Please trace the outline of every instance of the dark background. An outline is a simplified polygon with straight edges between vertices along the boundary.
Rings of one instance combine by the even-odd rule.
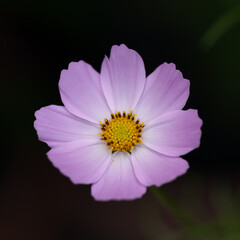
[[[223,0],[215,1],[203,0],[189,1],[185,0],[127,1],[29,1],[15,1],[1,2],[0,12],[1,28],[0,50],[1,68],[1,143],[0,180],[0,239],[140,239],[144,239],[240,239],[240,227],[239,148],[240,58],[240,2],[236,0]],[[34,112],[43,106],[54,104],[62,105],[58,90],[58,82],[61,70],[66,68],[71,61],[83,60],[89,63],[99,72],[104,55],[109,55],[111,45],[122,43],[135,50],[142,56],[148,74],[163,62],[174,62],[185,78],[190,79],[191,83],[190,97],[185,108],[196,108],[203,121],[203,133],[200,148],[183,157],[188,160],[191,167],[188,173],[177,180],[162,187],[169,196],[196,220],[197,224],[190,228],[186,226],[169,211],[155,197],[150,190],[142,199],[130,202],[95,202],[90,195],[90,186],[74,185],[51,165],[46,156],[48,148],[44,143],[38,141],[36,133],[33,127]]]

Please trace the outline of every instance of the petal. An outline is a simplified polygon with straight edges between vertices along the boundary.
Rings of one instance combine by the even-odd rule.
[[[34,126],[37,131],[38,136],[40,140],[45,142],[51,147],[56,146],[65,142],[73,141],[84,138],[92,138],[96,141],[100,140],[97,134],[100,131],[95,124],[89,122],[79,118],[67,111],[65,107],[61,106],[51,105],[50,106],[44,107],[39,110],[35,112],[36,119],[34,123]]]
[[[145,69],[143,61],[139,54],[135,51],[128,48],[123,44],[119,46],[113,46],[111,50],[110,58],[109,60],[106,56],[102,64],[101,73],[101,82],[102,88],[108,103],[113,113],[115,110],[120,111],[126,111],[133,110],[139,100],[144,88],[145,82]]]
[[[200,142],[202,121],[198,116],[197,110],[190,109],[186,111],[179,110],[167,113],[156,118],[148,124],[144,130],[142,139],[144,144],[157,152],[171,156],[179,156],[187,153],[200,146]]]
[[[154,72],[147,77],[146,84],[143,94],[134,112],[135,112],[142,118],[140,119],[146,122],[158,116],[163,113],[175,110],[181,110],[185,105],[189,95],[189,87],[190,83],[189,80],[184,79],[181,72],[177,70],[174,64],[170,64],[164,63],[157,68]]]
[[[172,157],[161,154],[144,146],[140,147],[136,146],[132,153],[132,162],[137,179],[143,184],[147,186],[153,185],[160,186],[175,179],[179,176],[185,173],[189,167],[188,162],[183,159],[179,157]]]
[[[110,112],[106,103],[100,84],[100,75],[88,64],[83,61],[69,63],[69,70],[62,70],[59,85],[61,97],[64,104],[68,111],[75,115],[87,120],[97,123],[102,120],[107,116],[109,116]]]
[[[111,155],[106,145],[102,143],[96,143],[91,140],[78,140],[80,141],[71,142],[60,145],[50,150],[47,155],[54,166],[59,169],[61,173],[70,178],[73,183],[78,184],[88,184],[93,183],[97,181],[101,178],[109,163]]]
[[[130,200],[134,199],[139,198],[146,192],[146,188],[138,182],[134,173],[130,158],[130,154],[125,152],[120,152],[114,155],[114,160],[112,160],[103,176],[99,181],[92,185],[92,196],[97,200],[101,200],[105,201],[110,200]]]

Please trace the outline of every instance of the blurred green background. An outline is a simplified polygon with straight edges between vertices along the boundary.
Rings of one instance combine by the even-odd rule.
[[[52,239],[94,239],[183,240],[222,240],[240,240],[240,182],[239,169],[240,77],[240,0],[201,0],[189,1],[185,0],[119,1],[27,1],[22,1],[2,1],[0,6],[1,34],[0,42],[1,76],[1,137],[2,135],[0,171],[0,239]],[[187,174],[161,188],[172,200],[166,200],[165,195],[152,189],[140,200],[129,202],[96,202],[90,197],[90,186],[74,185],[57,171],[46,158],[48,148],[45,144],[38,141],[33,125],[35,111],[41,107],[52,104],[62,105],[57,87],[61,69],[66,69],[71,61],[83,60],[89,63],[99,72],[104,55],[109,55],[111,45],[122,43],[139,52],[145,63],[147,74],[151,73],[157,66],[164,62],[174,62],[183,75],[191,81],[191,94],[185,108],[197,108],[204,123],[201,147],[185,156],[191,167]]]

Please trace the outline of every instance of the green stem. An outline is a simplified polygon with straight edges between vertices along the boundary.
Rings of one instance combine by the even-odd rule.
[[[197,225],[196,221],[191,218],[183,209],[179,207],[179,205],[175,202],[164,192],[162,188],[152,187],[150,189],[160,204],[168,210],[168,212],[172,215],[181,223],[186,227],[189,228],[191,228]]]

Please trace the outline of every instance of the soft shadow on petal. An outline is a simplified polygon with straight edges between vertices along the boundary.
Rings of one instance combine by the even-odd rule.
[[[171,156],[178,156],[183,155],[191,151],[196,148],[200,145],[201,132],[202,120],[198,116],[197,110],[190,109],[186,111],[179,110],[167,113],[156,118],[147,125],[143,132],[142,140],[145,145],[154,150],[160,153],[165,154]]]
[[[102,143],[96,143],[91,140],[81,140],[79,141],[71,142],[63,144],[54,148],[49,151],[47,155],[54,166],[59,169],[60,172],[70,178],[73,183],[78,184],[88,184],[93,183],[99,180],[102,176],[106,169],[109,164],[111,155],[106,145]]]
[[[189,80],[184,79],[181,72],[177,70],[173,63],[169,64],[165,63],[156,68],[154,72],[147,77],[146,84],[143,94],[134,112],[136,112],[142,120],[147,122],[152,119],[166,112],[177,110],[181,110],[185,105],[189,95],[189,87],[190,83]]]
[[[96,124],[90,122],[82,119],[74,115],[67,111],[65,107],[61,106],[51,105],[42,108],[34,113],[36,118],[34,126],[37,131],[38,136],[40,140],[47,143],[51,147],[57,146],[66,142],[78,140],[84,138],[88,138],[95,139],[95,141],[99,141],[99,137],[97,134],[100,130],[98,129]]]
[[[132,200],[141,197],[146,191],[146,187],[139,183],[135,176],[129,153],[120,152],[113,155],[114,160],[112,160],[103,176],[99,181],[92,185],[92,190],[91,188],[92,196],[97,200],[107,201],[110,200]]]
[[[68,111],[75,115],[87,120],[97,123],[101,120],[104,120],[105,117],[109,116],[110,112],[100,85],[100,75],[88,64],[83,61],[73,62],[69,64],[68,70],[63,70],[60,77],[59,86],[61,97],[64,104]]]
[[[128,48],[123,44],[119,46],[113,46],[111,50],[110,58],[109,60],[106,56],[102,64],[101,73],[101,83],[103,91],[108,103],[113,113],[115,110],[120,111],[124,111],[133,110],[139,100],[144,88],[145,84],[145,69],[143,61],[139,54],[135,51]]]
[[[155,151],[150,149],[143,145],[142,147],[139,146],[135,147],[132,153],[132,162],[137,179],[143,184],[147,186],[155,185],[159,187],[160,186],[168,182],[175,180],[178,176],[182,175],[186,172],[189,167],[188,162],[183,159],[179,157],[172,157],[161,154]]]

